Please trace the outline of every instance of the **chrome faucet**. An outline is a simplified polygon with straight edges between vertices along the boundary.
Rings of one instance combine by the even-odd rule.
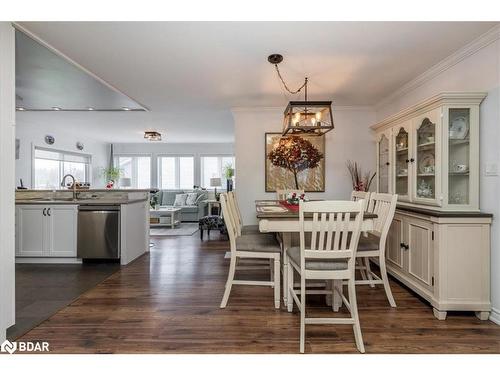
[[[73,180],[72,181],[73,200],[77,200],[77,196],[78,194],[76,190],[76,180],[74,176],[70,174],[66,174],[62,179],[61,186],[64,187],[66,186],[65,181],[67,177],[69,177]]]

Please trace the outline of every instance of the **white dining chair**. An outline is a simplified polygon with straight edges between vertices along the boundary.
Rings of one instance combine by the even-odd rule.
[[[377,215],[374,221],[374,229],[368,232],[366,237],[361,235],[356,255],[361,264],[360,269],[366,272],[368,280],[356,280],[356,285],[369,285],[373,288],[375,284],[383,284],[387,298],[391,307],[397,307],[392,294],[388,278],[386,267],[385,253],[387,236],[394,216],[397,202],[397,195],[377,193],[371,193],[370,200],[368,206],[368,211]],[[371,269],[369,261],[374,258],[377,259],[380,271],[380,276],[376,275]]]
[[[305,349],[305,325],[310,324],[352,324],[357,348],[361,353],[365,352],[359,320],[355,288],[355,258],[359,240],[364,211],[363,208],[364,200],[355,202],[347,201],[333,201],[301,202],[299,212],[300,236],[300,246],[288,249],[288,303],[293,305],[294,300],[300,311],[300,352],[303,353]],[[306,317],[306,294],[325,294],[325,292],[333,295],[338,292],[350,313],[350,318],[322,318]],[[306,291],[306,280],[329,280],[333,286],[330,291]],[[305,217],[312,215],[310,238],[306,244]],[[344,296],[342,290],[342,283],[347,280],[349,300]],[[300,278],[300,289],[294,289],[294,277],[295,271]]]
[[[228,199],[228,195],[224,193],[220,195],[220,200],[222,211],[230,242],[230,251],[231,255],[229,272],[222,301],[220,307],[225,309],[233,285],[245,285],[268,286],[274,288],[274,300],[275,308],[279,310],[280,304],[280,255],[281,249],[279,244],[273,235],[260,233],[256,234],[239,234],[236,225],[236,220],[233,215],[234,209]],[[270,273],[270,281],[239,279],[235,279],[235,273],[237,269],[244,269],[238,267],[238,261],[243,259],[260,260],[272,261],[273,266]]]
[[[276,190],[277,196],[277,200],[286,200],[289,194],[295,193],[298,195],[304,194],[305,193],[304,190],[298,189],[278,189]]]

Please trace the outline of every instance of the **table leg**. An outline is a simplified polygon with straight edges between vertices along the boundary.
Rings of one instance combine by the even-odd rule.
[[[291,233],[287,232],[282,232],[282,256],[283,266],[282,270],[283,278],[283,297],[284,305],[287,306],[288,304],[288,278],[287,274],[288,262],[287,251],[291,246]]]

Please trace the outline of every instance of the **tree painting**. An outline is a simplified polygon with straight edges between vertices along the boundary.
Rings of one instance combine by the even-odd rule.
[[[298,174],[304,170],[317,168],[324,156],[310,141],[302,137],[294,135],[281,137],[268,154],[268,158],[272,165],[283,168],[291,172],[294,175],[295,189],[299,189]]]

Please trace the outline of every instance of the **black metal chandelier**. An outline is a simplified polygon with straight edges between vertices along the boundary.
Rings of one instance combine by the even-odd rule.
[[[275,66],[278,76],[282,83],[285,90],[291,94],[296,94],[300,92],[304,89],[304,101],[290,101],[287,106],[284,112],[284,118],[282,134],[305,134],[321,136],[334,128],[333,118],[331,109],[332,101],[308,101],[308,93],[307,89],[308,79],[306,76],[303,84],[296,90],[290,90],[286,84],[277,65],[283,61],[283,56],[279,54],[273,54],[268,57],[268,61]]]

